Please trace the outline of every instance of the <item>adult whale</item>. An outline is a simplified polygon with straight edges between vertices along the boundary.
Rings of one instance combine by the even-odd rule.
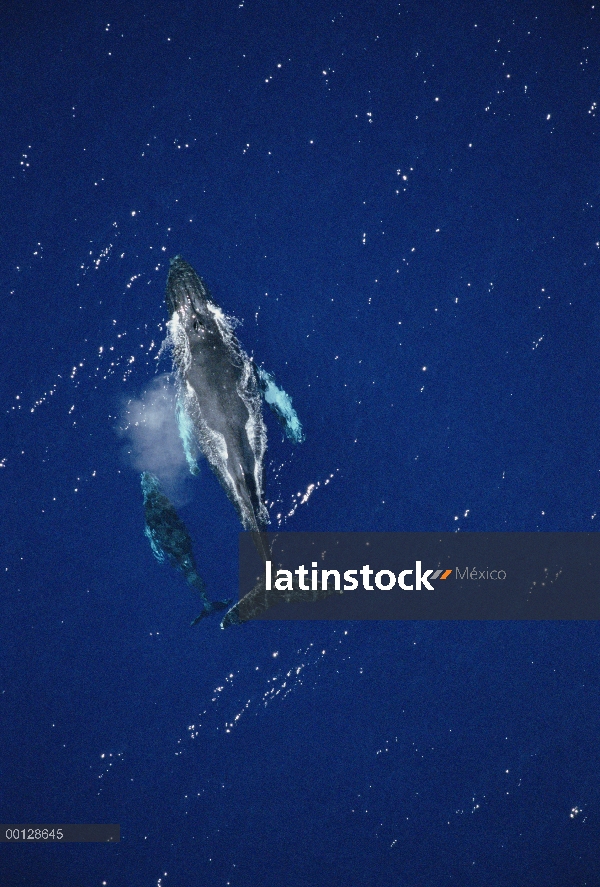
[[[255,543],[264,560],[269,558],[268,546],[262,536],[269,519],[264,500],[264,460],[267,436],[262,411],[263,395],[284,426],[287,436],[297,441],[303,440],[302,429],[288,396],[275,385],[273,377],[257,366],[241,347],[235,334],[233,323],[214,302],[205,284],[192,267],[179,255],[171,260],[167,282],[166,299],[170,317],[168,327],[178,385],[178,417],[181,434],[190,467],[194,470],[193,444],[197,443],[237,512],[243,527],[254,534]]]
[[[166,299],[170,317],[168,325],[179,384],[179,406],[185,418],[193,427],[199,446],[235,508],[245,529],[258,532],[266,527],[268,515],[263,499],[266,431],[262,417],[259,386],[249,360],[242,352],[229,320],[212,300],[205,285],[189,263],[178,256],[171,260],[167,283]]]

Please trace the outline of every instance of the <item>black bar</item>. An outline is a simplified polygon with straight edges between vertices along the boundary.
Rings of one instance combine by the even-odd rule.
[[[255,619],[420,620],[600,620],[600,533],[583,532],[413,533],[282,533],[264,534],[259,549],[251,532],[240,534],[240,599],[227,616],[227,624]],[[322,570],[335,570],[338,574],[323,588]],[[345,571],[350,571],[359,586],[344,581]],[[260,551],[271,552],[269,566],[264,565]],[[363,583],[361,569],[367,565],[369,571]],[[281,569],[281,585],[274,584]],[[336,592],[335,581],[340,578],[340,589]]]
[[[80,842],[120,842],[120,825],[114,824],[0,824],[0,842],[9,843],[25,843],[48,844]]]

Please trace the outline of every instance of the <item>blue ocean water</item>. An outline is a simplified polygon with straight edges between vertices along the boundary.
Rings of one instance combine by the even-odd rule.
[[[561,887],[599,884],[599,631],[595,623],[252,623],[222,632],[215,617],[190,628],[198,603],[180,575],[156,562],[145,538],[139,460],[176,460],[168,426],[157,449],[121,432],[169,360],[158,356],[167,317],[164,295],[169,258],[180,253],[198,270],[225,312],[240,319],[239,341],[292,397],[307,439],[294,447],[268,414],[267,497],[273,526],[288,530],[595,531],[598,520],[600,165],[598,153],[599,11],[592,2],[272,3],[36,3],[3,6],[2,270],[4,348],[2,354],[0,678],[0,821],[120,823],[119,845],[1,846],[0,887],[294,887],[331,884],[386,887]],[[200,571],[213,598],[236,595],[239,519],[205,463],[196,479],[174,472],[178,509],[193,536]]]

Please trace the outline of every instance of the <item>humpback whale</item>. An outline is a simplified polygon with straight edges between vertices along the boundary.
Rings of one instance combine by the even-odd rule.
[[[180,412],[193,427],[200,448],[236,510],[244,529],[256,532],[264,530],[268,522],[268,514],[264,501],[264,458],[266,447],[266,431],[261,410],[261,390],[253,361],[243,352],[234,333],[233,324],[215,303],[202,280],[188,263],[178,256],[171,260],[167,283],[166,301],[170,316],[168,326],[177,374]]]
[[[234,332],[235,320],[226,316],[211,296],[204,282],[188,262],[178,255],[170,261],[165,300],[169,313],[167,344],[171,346],[177,386],[177,420],[190,471],[197,474],[196,457],[197,447],[203,453],[238,515],[244,529],[251,532],[257,550],[264,563],[271,558],[265,531],[270,518],[264,500],[264,462],[267,438],[262,412],[263,397],[279,420],[288,438],[296,442],[303,441],[303,430],[289,396],[276,385],[273,375],[258,366],[242,349]],[[244,620],[236,604],[222,626]]]
[[[196,568],[190,535],[171,502],[161,489],[158,479],[146,470],[141,476],[141,485],[144,498],[145,534],[150,543],[153,553],[159,562],[167,562],[182,573],[189,584],[197,590],[201,597],[204,606],[202,612],[191,624],[194,625],[210,613],[227,608],[232,601],[209,601],[206,592],[206,587]]]

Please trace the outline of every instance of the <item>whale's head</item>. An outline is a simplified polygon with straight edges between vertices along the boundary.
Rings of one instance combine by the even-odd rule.
[[[212,298],[205,284],[189,263],[180,257],[171,258],[167,282],[166,299],[170,317],[167,325],[174,348],[175,359],[181,370],[189,368],[192,357],[214,352],[214,348],[227,350],[232,359],[238,359],[239,346],[233,330],[235,320],[226,316]]]
[[[212,300],[207,287],[189,263],[179,256],[170,260],[170,267],[167,280],[166,301],[172,327],[175,321],[180,329],[185,332],[191,346],[199,344],[208,337],[218,335],[219,331],[215,315],[219,310]]]
[[[190,311],[201,317],[207,312],[210,295],[204,283],[189,263],[180,256],[176,256],[170,260],[170,266],[167,280],[166,297],[167,307],[171,318],[176,311],[183,315]]]

